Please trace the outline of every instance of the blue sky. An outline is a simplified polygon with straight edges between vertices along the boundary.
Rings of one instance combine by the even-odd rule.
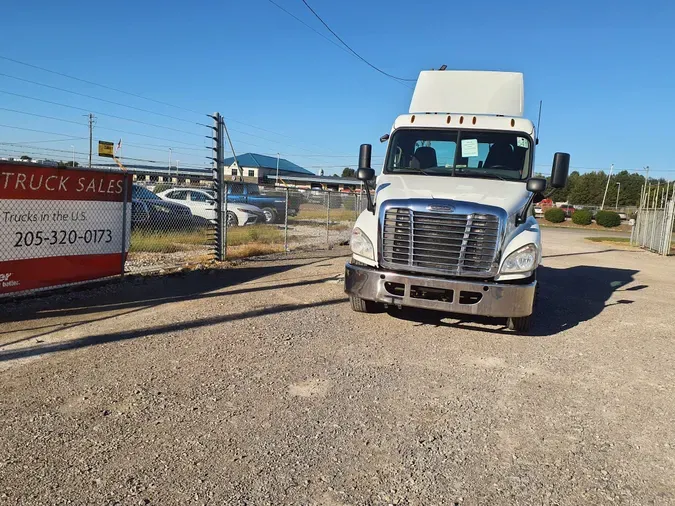
[[[221,112],[227,119],[237,152],[276,153],[314,171],[341,172],[342,167],[356,164],[359,143],[372,142],[376,156],[384,154],[378,138],[389,129],[396,115],[407,111],[412,88],[383,76],[299,23],[267,0],[183,2],[173,0],[134,2],[124,0],[94,8],[90,2],[10,1],[4,3],[3,43],[0,55],[178,106],[170,107],[0,59],[0,124],[50,133],[0,127],[0,142],[37,142],[29,149],[69,160],[74,146],[77,160],[84,161],[88,146],[85,112],[97,112],[95,139],[123,140],[123,156],[167,162],[171,146],[173,159],[185,166],[201,166],[205,160],[205,129],[195,123],[209,121],[199,113]],[[341,2],[312,0],[308,3],[356,50],[387,73],[414,79],[420,70],[434,68],[522,71],[525,76],[526,116],[536,122],[538,101],[543,99],[542,127],[536,162],[542,172],[548,172],[554,151],[570,151],[573,167],[606,169],[611,164],[630,170],[650,165],[652,174],[675,180],[675,163],[671,150],[675,102],[674,37],[675,4],[665,1],[619,2],[505,2],[494,0],[471,2],[379,0]],[[321,33],[331,37],[299,0],[275,0]],[[95,100],[15,79],[16,77],[175,117],[169,118]],[[74,109],[11,95],[7,92],[78,107]],[[0,144],[1,154],[30,148]],[[3,109],[55,117],[72,123],[11,112]],[[133,122],[104,115],[138,120]]]

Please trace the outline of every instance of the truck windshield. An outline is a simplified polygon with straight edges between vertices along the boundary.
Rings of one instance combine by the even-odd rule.
[[[525,134],[499,131],[465,130],[400,129],[394,133],[390,141],[385,169],[385,173],[400,174],[420,174],[436,176],[491,178],[512,181],[522,181],[529,177],[531,169],[531,138]]]

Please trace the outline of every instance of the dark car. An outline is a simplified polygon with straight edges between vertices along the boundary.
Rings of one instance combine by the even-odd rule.
[[[283,222],[285,214],[286,204],[286,200],[284,194],[274,195],[262,195],[257,184],[235,182],[227,184],[228,192],[228,202],[241,203],[250,204],[259,208],[264,212],[266,224],[272,223]],[[289,200],[289,215],[295,214],[297,210],[294,200]]]
[[[132,190],[132,213],[131,220],[133,229],[158,230],[182,229],[194,227],[193,216],[189,207],[177,203],[164,201],[157,195],[144,187],[137,185],[133,185]]]

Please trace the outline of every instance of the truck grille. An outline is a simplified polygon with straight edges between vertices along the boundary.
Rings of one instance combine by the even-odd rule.
[[[499,235],[499,217],[488,214],[449,214],[415,211],[405,208],[391,208],[386,211],[382,231],[382,252],[383,266],[393,268],[407,266],[409,270],[443,274],[476,276],[493,274]]]

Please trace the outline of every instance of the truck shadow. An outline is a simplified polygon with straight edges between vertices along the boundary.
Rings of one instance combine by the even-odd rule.
[[[614,292],[634,281],[634,275],[640,271],[596,266],[578,266],[562,269],[541,266],[538,275],[540,290],[532,328],[527,334],[534,336],[552,336],[576,326],[597,316],[607,307],[616,305],[634,303],[629,299],[622,299],[608,302]],[[505,328],[505,319],[443,313],[435,311],[402,309],[389,311],[394,317],[423,324],[452,327],[467,330],[513,334]],[[648,285],[637,285],[621,291],[630,292],[645,289]],[[491,330],[483,326],[493,326]]]

